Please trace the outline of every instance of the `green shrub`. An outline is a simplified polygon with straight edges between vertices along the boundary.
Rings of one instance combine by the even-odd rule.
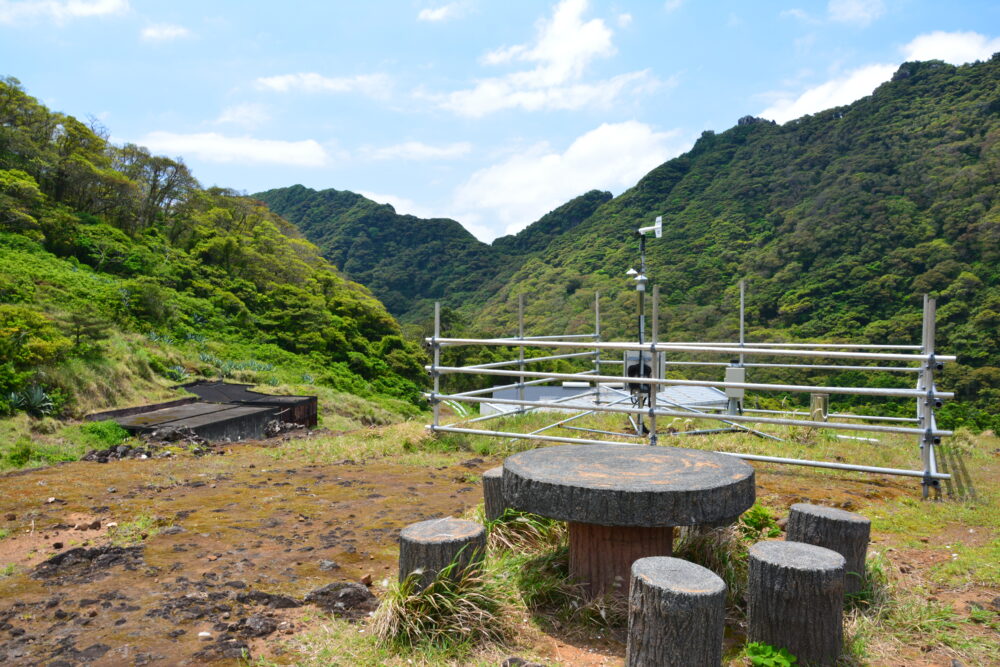
[[[83,423],[79,428],[80,439],[83,445],[96,449],[104,449],[121,444],[130,437],[130,433],[117,423],[111,420]]]
[[[15,443],[5,454],[4,459],[8,466],[18,468],[23,467],[32,459],[35,454],[35,450],[31,441],[28,437],[21,437]]]

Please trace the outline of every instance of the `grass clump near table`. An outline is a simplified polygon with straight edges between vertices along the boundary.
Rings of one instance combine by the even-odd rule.
[[[488,566],[481,570],[466,570],[459,576],[453,575],[458,563],[453,563],[440,571],[426,587],[421,588],[420,572],[414,572],[388,589],[371,622],[371,630],[379,643],[389,648],[420,648],[441,650],[458,655],[480,644],[506,644],[514,634],[509,612],[513,601],[510,582]]]

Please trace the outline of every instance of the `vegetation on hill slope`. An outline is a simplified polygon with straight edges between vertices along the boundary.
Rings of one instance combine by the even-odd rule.
[[[651,283],[661,286],[661,335],[673,340],[735,340],[738,321],[738,281],[747,280],[748,340],[820,339],[880,343],[919,343],[922,293],[938,297],[938,349],[959,355],[959,363],[947,365],[943,382],[963,400],[988,411],[979,427],[991,426],[1000,407],[1000,91],[1000,54],[984,63],[955,67],[939,62],[907,63],[869,98],[780,125],[748,117],[724,133],[705,132],[691,151],[656,168],[631,189],[600,207],[570,234],[556,238],[542,253],[532,256],[474,317],[481,331],[508,333],[516,329],[517,295],[526,294],[528,330],[536,334],[591,330],[594,290],[603,294],[602,328],[610,336],[634,336],[635,296],[624,271],[638,263],[637,241],[629,232],[664,215],[664,238],[648,242],[648,271]],[[844,385],[864,382],[857,374],[841,373],[825,380]],[[810,379],[804,372],[784,372],[784,380]],[[767,373],[755,369],[755,379],[766,379]],[[874,382],[900,382],[884,375]]]
[[[425,377],[422,350],[401,338],[399,325],[367,289],[343,278],[296,229],[258,202],[219,188],[202,189],[182,162],[155,156],[137,145],[113,146],[103,130],[49,110],[24,92],[16,79],[0,79],[0,414],[21,410],[41,414],[73,414],[153,394],[156,387],[197,375],[235,377],[253,382],[318,384],[371,399],[398,415],[414,412]]]
[[[295,223],[306,237],[320,247],[324,256],[351,278],[369,287],[391,312],[406,322],[419,322],[430,317],[433,301],[440,300],[453,308],[471,302],[482,303],[486,295],[500,288],[523,261],[589,217],[599,205],[611,199],[610,192],[591,191],[559,207],[517,234],[497,239],[492,246],[479,241],[453,219],[422,219],[409,215],[398,215],[391,205],[376,203],[356,193],[331,189],[317,191],[299,185],[254,194],[274,211]]]

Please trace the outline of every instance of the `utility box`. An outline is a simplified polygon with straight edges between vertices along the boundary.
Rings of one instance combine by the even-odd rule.
[[[725,368],[725,382],[742,383],[746,383],[746,368],[739,366],[730,366]],[[729,398],[743,399],[746,391],[742,388],[725,387],[726,396]]]
[[[642,352],[631,350],[624,352],[624,361],[625,375],[629,377],[639,378],[640,377],[652,377],[653,359],[654,354],[647,352]],[[649,384],[629,383],[627,389],[632,392],[648,393],[650,389]],[[657,377],[663,378],[665,373],[664,355],[661,353],[655,353],[658,360],[658,372]],[[643,363],[641,370],[639,366],[640,353],[642,356]]]

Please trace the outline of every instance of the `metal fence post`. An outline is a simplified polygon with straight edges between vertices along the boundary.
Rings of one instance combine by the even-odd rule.
[[[433,392],[432,396],[433,412],[433,428],[439,427],[440,417],[440,402],[438,399],[440,392],[440,374],[437,369],[440,365],[440,344],[437,340],[441,337],[440,306],[440,302],[435,302],[434,313],[434,333],[432,341],[433,355],[431,375],[433,379]]]
[[[524,340],[524,295],[519,293],[518,300],[518,340]],[[518,397],[520,401],[525,401],[525,378],[522,374],[518,380]],[[519,346],[518,364],[518,368],[522,373],[525,369],[524,354],[524,345]],[[518,410],[519,414],[524,412],[524,406],[520,406]]]
[[[934,410],[940,403],[940,399],[935,396],[936,390],[934,374],[938,365],[935,356],[936,300],[925,294],[923,298],[923,312],[921,352],[925,357],[918,379],[917,388],[925,391],[927,394],[917,399],[917,414],[923,433],[920,437],[920,447],[924,473],[922,484],[922,495],[925,500],[930,496],[930,490],[934,490],[935,499],[940,499],[940,483],[936,476],[936,455],[934,448],[938,441],[934,433],[936,426]]]
[[[595,291],[595,300],[594,304],[595,320],[595,342],[600,343],[601,339],[600,304],[600,295],[599,291]],[[601,349],[597,346],[594,353],[594,364],[596,375],[601,375]],[[600,405],[601,401],[600,387],[600,383],[595,383],[596,394],[595,397],[595,404]]]

